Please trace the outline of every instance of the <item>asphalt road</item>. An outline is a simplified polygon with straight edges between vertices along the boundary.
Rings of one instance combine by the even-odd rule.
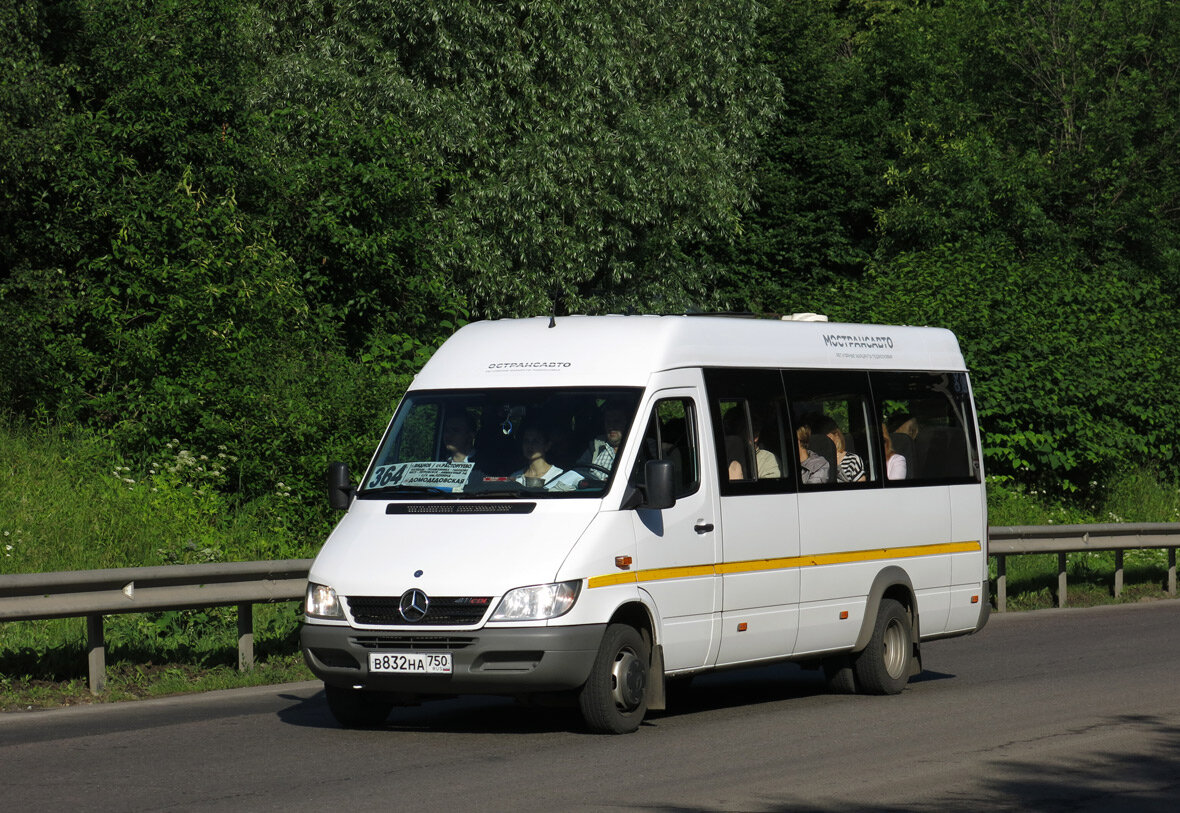
[[[459,699],[395,711],[384,731],[346,731],[334,726],[318,684],[308,683],[118,704],[0,715],[0,810],[48,810],[594,810],[705,811],[1097,810],[1174,811],[1180,806],[1180,602],[1002,615],[977,636],[924,644],[925,671],[895,698],[825,695],[819,676],[786,664],[698,678],[676,708],[654,715],[634,734],[617,737],[583,735],[572,712],[521,707],[503,699]]]

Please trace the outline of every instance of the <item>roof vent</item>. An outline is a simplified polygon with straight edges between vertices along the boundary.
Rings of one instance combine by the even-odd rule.
[[[803,312],[801,313],[795,313],[781,318],[785,321],[816,322],[827,322],[828,318],[826,315],[809,312]]]

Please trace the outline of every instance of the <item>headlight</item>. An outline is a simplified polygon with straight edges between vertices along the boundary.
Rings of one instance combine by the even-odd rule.
[[[344,619],[344,614],[336,592],[329,586],[309,582],[305,602],[305,614],[311,617],[334,619]]]
[[[518,588],[510,591],[504,596],[490,621],[533,621],[554,618],[564,614],[571,609],[580,591],[581,580]]]

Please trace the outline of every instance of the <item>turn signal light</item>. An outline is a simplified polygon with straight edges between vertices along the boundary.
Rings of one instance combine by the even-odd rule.
[[[844,620],[848,619],[849,615],[849,611],[840,611],[839,616],[840,620]]]
[[[618,569],[629,569],[632,564],[633,560],[631,556],[617,556],[615,559],[615,564]]]
[[[976,605],[979,601],[979,596],[974,594],[971,598],[971,603]]]
[[[748,626],[746,622],[740,622],[737,627],[737,632],[743,632],[747,630]]]

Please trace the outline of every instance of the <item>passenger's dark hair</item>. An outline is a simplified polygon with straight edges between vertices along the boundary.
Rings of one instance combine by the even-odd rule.
[[[816,414],[808,421],[813,434],[826,435],[838,429],[838,425],[836,421],[827,415],[821,414]]]

